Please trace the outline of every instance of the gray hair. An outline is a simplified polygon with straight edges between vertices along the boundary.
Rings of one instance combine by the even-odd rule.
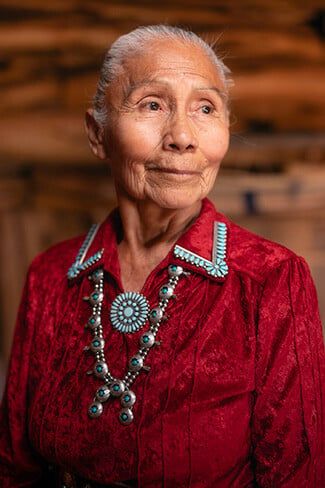
[[[132,31],[118,38],[111,46],[106,54],[100,71],[100,75],[96,93],[93,98],[94,116],[97,123],[104,127],[107,122],[107,111],[105,99],[108,86],[119,74],[124,61],[144,48],[146,44],[158,39],[168,38],[185,42],[191,42],[202,48],[210,58],[219,72],[225,88],[227,98],[228,100],[228,88],[231,83],[230,70],[216,54],[210,45],[194,33],[177,27],[165,25],[153,25],[139,27]]]

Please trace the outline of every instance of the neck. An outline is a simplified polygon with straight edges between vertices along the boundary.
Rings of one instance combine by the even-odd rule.
[[[183,209],[165,209],[160,207],[152,202],[133,200],[129,196],[118,193],[118,200],[123,228],[123,238],[118,247],[122,284],[125,291],[141,291],[148,276],[151,272],[162,260],[168,253],[178,239],[196,219],[201,209],[201,201],[194,205]]]
[[[201,209],[201,200],[192,206],[181,209],[165,209],[152,202],[132,200],[119,195],[118,200],[123,228],[123,245],[137,252],[141,250],[149,252],[156,247],[165,246],[171,247],[195,220],[199,214]]]

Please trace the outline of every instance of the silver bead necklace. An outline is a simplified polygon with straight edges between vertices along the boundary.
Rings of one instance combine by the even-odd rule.
[[[85,347],[85,351],[90,351],[95,357],[95,363],[92,370],[87,373],[95,376],[103,382],[97,389],[93,400],[88,409],[89,418],[97,418],[103,413],[103,404],[109,399],[120,399],[121,408],[118,417],[122,425],[129,425],[133,420],[132,408],[136,401],[136,395],[130,388],[142,370],[147,372],[151,368],[144,364],[149,351],[155,346],[160,344],[156,339],[161,323],[165,318],[164,313],[177,285],[180,276],[188,274],[181,266],[172,264],[167,267],[169,277],[168,282],[160,288],[158,305],[150,310],[149,303],[143,295],[133,292],[122,293],[116,297],[112,304],[110,312],[111,326],[121,333],[128,334],[133,333],[141,329],[148,320],[149,328],[140,338],[138,352],[128,361],[128,371],[124,378],[119,379],[113,377],[109,370],[104,353],[104,343],[102,323],[102,304],[104,297],[104,271],[100,266],[87,276],[94,286],[94,291],[84,299],[88,301],[92,307],[92,312],[85,326],[92,332],[92,339],[90,345]],[[212,256],[211,261],[178,245],[175,246],[173,253],[176,259],[184,261],[197,268],[201,268],[209,276],[224,280],[229,271],[226,261],[227,228],[224,222],[214,222]],[[86,256],[100,225],[92,226],[67,274],[68,279],[72,280],[87,269],[96,265],[101,260],[104,250],[102,249],[86,260]]]
[[[181,266],[170,264],[167,269],[169,277],[168,282],[160,287],[158,305],[150,310],[147,300],[144,296],[138,293],[131,292],[118,295],[113,302],[110,313],[112,326],[122,333],[133,333],[140,329],[149,320],[149,329],[141,335],[139,342],[139,351],[128,361],[128,371],[124,378],[115,378],[109,371],[104,352],[105,343],[103,338],[102,317],[102,305],[104,297],[104,272],[102,268],[98,268],[87,277],[94,285],[94,291],[88,296],[83,298],[92,306],[92,312],[85,326],[92,332],[91,344],[84,349],[94,354],[95,358],[95,363],[92,370],[86,374],[94,375],[103,382],[97,389],[93,400],[88,409],[89,418],[97,418],[103,413],[103,404],[109,399],[119,398],[122,407],[117,417],[122,425],[129,425],[133,420],[132,408],[136,401],[136,395],[130,388],[142,370],[147,372],[151,369],[144,364],[149,351],[155,346],[161,344],[155,339],[162,322],[166,318],[164,315],[170,299],[174,296],[174,291],[181,275],[186,273]]]

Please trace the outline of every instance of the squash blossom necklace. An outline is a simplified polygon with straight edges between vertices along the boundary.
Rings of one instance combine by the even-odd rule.
[[[119,294],[113,301],[110,311],[110,319],[112,327],[122,334],[131,334],[138,331],[148,322],[150,328],[140,336],[138,352],[128,360],[128,371],[123,378],[115,378],[109,370],[104,352],[105,342],[103,337],[102,316],[102,308],[104,297],[104,271],[102,267],[98,267],[88,275],[88,279],[93,283],[94,289],[92,293],[84,298],[93,309],[85,326],[92,334],[90,345],[85,347],[84,351],[90,351],[95,357],[95,363],[92,370],[86,374],[93,375],[101,381],[101,385],[97,389],[93,399],[88,408],[88,414],[91,419],[98,418],[103,412],[103,404],[109,399],[119,399],[121,408],[117,417],[122,425],[129,425],[133,420],[132,408],[136,401],[136,395],[130,388],[142,370],[150,372],[150,367],[145,364],[146,358],[151,349],[160,344],[156,339],[162,321],[166,320],[165,312],[171,298],[175,296],[174,292],[180,277],[189,274],[183,267],[176,264],[170,264],[167,269],[168,275],[168,281],[160,287],[158,297],[158,305],[150,309],[150,306],[145,296],[136,292],[128,292]],[[228,268],[225,262],[226,228],[225,223],[215,222],[212,262],[179,246],[174,247],[174,256],[179,259],[201,268],[208,274],[222,278],[227,274]],[[98,263],[103,255],[103,249],[90,258],[85,260],[86,255],[100,226],[95,224],[90,230],[77,255],[76,260],[69,270],[68,278],[73,279],[81,272]]]

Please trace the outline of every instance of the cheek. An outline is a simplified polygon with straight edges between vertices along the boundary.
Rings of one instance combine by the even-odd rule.
[[[201,139],[201,148],[203,153],[207,159],[211,164],[219,164],[225,155],[228,149],[229,145],[229,131],[227,127],[219,128],[204,134]]]
[[[144,162],[150,155],[155,148],[159,146],[161,137],[159,128],[154,126],[152,123],[148,124],[138,124],[134,123],[130,124],[124,123],[126,124],[117,124],[115,128],[115,137],[112,138],[113,154],[119,159],[126,159],[137,162]]]

